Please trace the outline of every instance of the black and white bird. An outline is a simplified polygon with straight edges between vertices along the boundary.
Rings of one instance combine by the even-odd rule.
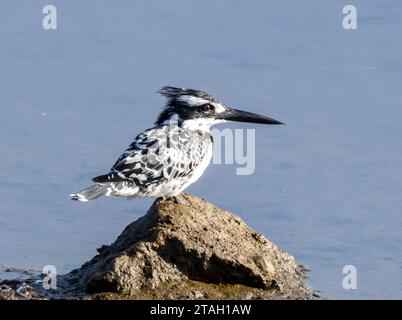
[[[138,135],[125,152],[121,155],[108,173],[92,179],[95,184],[69,196],[74,200],[85,201],[96,199],[101,196],[150,197],[160,197],[164,199],[177,196],[191,184],[198,180],[209,164],[212,157],[213,141],[210,131],[210,126],[228,121],[246,122],[276,125],[284,123],[268,117],[248,112],[230,108],[215,98],[203,91],[166,86],[157,92],[167,98],[166,106],[159,116],[154,127],[149,129]]]

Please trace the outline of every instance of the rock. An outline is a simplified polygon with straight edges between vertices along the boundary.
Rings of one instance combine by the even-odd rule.
[[[15,290],[5,284],[1,284],[0,287],[0,300],[15,300],[16,298],[16,294]]]
[[[294,258],[280,249],[265,237],[248,227],[241,218],[231,213],[217,208],[208,202],[187,194],[182,194],[179,198],[181,203],[177,204],[169,200],[162,202],[155,201],[145,216],[128,225],[113,244],[98,249],[99,254],[79,268],[62,277],[66,285],[78,292],[85,292],[101,299],[115,298],[148,299],[173,299],[177,298],[192,299],[232,299],[281,298],[308,299],[316,296],[305,284]]]
[[[0,299],[26,299],[29,295],[36,298],[57,299],[64,298],[77,299],[315,299],[319,297],[303,282],[303,276],[293,257],[280,249],[261,234],[249,228],[240,217],[216,207],[206,201],[184,193],[179,197],[180,205],[170,200],[162,202],[156,200],[145,216],[127,226],[113,244],[102,246],[96,250],[100,253],[80,267],[57,279],[58,289],[49,291],[42,288],[38,277],[23,281],[29,294],[21,295],[21,284],[12,284],[0,283]]]

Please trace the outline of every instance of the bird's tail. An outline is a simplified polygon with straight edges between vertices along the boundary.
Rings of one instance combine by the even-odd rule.
[[[106,194],[108,190],[108,184],[104,183],[99,183],[93,185],[78,192],[73,194],[70,194],[71,200],[86,201],[92,200],[97,198]]]

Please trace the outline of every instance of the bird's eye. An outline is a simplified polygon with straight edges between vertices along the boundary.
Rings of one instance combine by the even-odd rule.
[[[206,112],[213,110],[214,110],[214,106],[210,104],[205,104],[202,106],[202,110]]]

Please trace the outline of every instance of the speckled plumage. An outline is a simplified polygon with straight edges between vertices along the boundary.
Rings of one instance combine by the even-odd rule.
[[[210,126],[227,121],[235,121],[274,124],[282,124],[278,121],[264,116],[226,107],[220,101],[203,91],[165,86],[158,92],[168,99],[164,109],[158,117],[154,127],[138,135],[126,151],[122,154],[108,173],[94,178],[95,184],[74,194],[70,195],[72,200],[88,201],[104,195],[109,196],[142,197],[172,197],[177,195],[201,176],[207,167],[212,157],[212,137],[210,133]]]
[[[198,170],[207,168],[201,165],[210,161],[212,154],[212,136],[207,132],[185,129],[175,125],[165,125],[149,129],[137,136],[135,140],[116,162],[109,173],[92,179],[97,183],[111,184],[107,189],[107,195],[160,197],[161,196],[169,197],[179,194],[188,183],[198,174]]]
[[[209,119],[202,118],[207,114],[199,107],[205,103],[218,103],[218,100],[204,92],[198,90],[169,87],[164,87],[158,92],[168,98],[167,104],[155,123],[155,127],[149,129],[138,135],[128,148],[118,159],[109,173],[93,178],[96,184],[71,195],[71,199],[83,201],[91,200],[103,195],[109,196],[142,197],[169,197],[176,196],[188,186],[199,178],[207,167],[212,157],[212,137],[208,128],[214,123]],[[181,111],[180,116],[177,111]]]

